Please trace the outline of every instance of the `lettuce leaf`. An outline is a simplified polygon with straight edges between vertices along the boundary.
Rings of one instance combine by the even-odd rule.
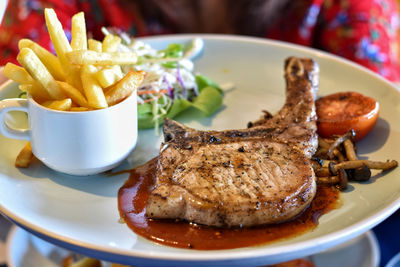
[[[184,52],[184,46],[180,44],[171,44],[164,50],[161,51],[165,53],[164,59],[165,58],[180,58],[183,56]],[[160,64],[163,66],[167,68],[177,68],[177,61],[173,61],[171,62],[167,62]]]
[[[197,82],[199,92],[201,92],[204,88],[209,87],[211,87],[216,88],[222,95],[222,89],[218,86],[219,85],[210,79],[202,75],[198,74],[195,76],[196,84]]]
[[[216,83],[202,75],[196,75],[196,81],[198,85],[200,93],[194,98],[192,102],[185,99],[178,99],[174,100],[171,106],[168,110],[167,113],[159,117],[157,123],[154,119],[154,116],[152,112],[154,103],[146,103],[138,105],[138,125],[139,129],[143,129],[152,128],[157,125],[161,125],[164,119],[168,117],[172,119],[179,114],[184,111],[191,107],[195,108],[203,112],[205,116],[210,116],[219,109],[222,105],[223,96],[222,91]]]
[[[209,116],[215,112],[221,107],[222,103],[222,95],[220,91],[216,88],[209,86],[204,88],[191,104],[195,108],[201,111],[207,116]]]

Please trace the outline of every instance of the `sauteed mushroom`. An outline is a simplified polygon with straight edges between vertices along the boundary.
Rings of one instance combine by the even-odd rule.
[[[337,171],[337,175],[326,176],[322,177],[318,177],[317,182],[319,184],[326,185],[335,186],[340,190],[345,190],[347,187],[348,181],[348,177],[346,172],[344,169],[340,169]]]
[[[351,180],[360,181],[368,181],[371,177],[371,171],[369,167],[365,165],[365,166],[359,168],[353,169],[348,170],[349,179]]]
[[[317,182],[317,184],[330,185],[334,185],[338,184],[340,180],[338,175],[334,175],[336,176],[330,176],[318,177]]]
[[[378,161],[364,160],[349,160],[351,161],[346,161],[335,164],[333,170],[336,171],[341,168],[344,169],[354,169],[362,167],[367,166],[371,169],[376,169],[384,171],[390,170],[398,165],[398,162],[395,160],[388,160],[385,162]]]
[[[327,167],[323,167],[315,170],[315,175],[318,177],[326,177],[331,175],[331,174],[328,168]]]
[[[338,137],[330,146],[327,154],[330,159],[334,158],[335,154],[335,151],[339,146],[340,145],[347,140],[351,140],[354,138],[355,134],[356,133],[352,130],[343,135]]]
[[[350,140],[345,140],[343,143],[343,145],[345,149],[346,155],[349,160],[358,160],[358,158],[356,154],[355,147],[352,141]]]
[[[317,177],[317,184],[332,185],[337,186],[339,190],[344,190],[347,186],[348,181],[356,181],[360,182],[369,180],[371,176],[371,169],[376,169],[384,171],[394,168],[398,165],[398,162],[394,160],[387,160],[386,162],[367,160],[361,160],[357,157],[356,148],[354,141],[354,131],[349,131],[349,132],[341,136],[336,137],[336,139],[329,139],[319,138],[319,148],[315,155],[319,157],[318,159],[323,161],[322,164],[313,164],[315,173]]]
[[[337,186],[340,191],[341,189],[341,191],[346,189],[347,188],[348,180],[347,174],[345,170],[343,169],[339,169],[338,171],[339,183],[335,186]]]
[[[363,166],[352,170],[348,170],[348,174],[349,174],[351,180],[360,181],[367,181],[369,180],[371,176],[371,172],[370,168],[366,165]],[[358,160],[358,158],[356,154],[356,148],[352,141],[348,139],[343,142],[343,144],[347,158],[352,161],[357,160]]]

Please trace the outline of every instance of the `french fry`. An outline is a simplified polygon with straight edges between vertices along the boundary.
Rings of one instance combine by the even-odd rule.
[[[102,43],[100,41],[92,39],[89,39],[88,42],[88,49],[92,51],[98,52],[102,52]]]
[[[28,142],[19,153],[16,158],[15,163],[15,167],[24,168],[30,167],[29,166],[33,158],[33,155],[31,146],[30,142]]]
[[[44,14],[45,12],[45,19],[49,34],[57,55],[59,59],[66,77],[67,82],[75,87],[80,90],[82,89],[82,85],[80,79],[79,80],[80,75],[80,71],[76,66],[72,66],[66,57],[66,53],[72,51],[72,47],[69,43],[61,24],[57,17],[56,12],[52,9],[46,8]]]
[[[45,16],[46,25],[52,42],[55,49],[57,55],[66,74],[69,73],[69,68],[68,70],[69,63],[66,57],[66,53],[72,51],[72,49],[70,45],[63,29],[62,25],[58,19],[56,14],[54,10],[49,8],[45,8],[44,12]]]
[[[30,48],[39,58],[46,67],[48,70],[56,80],[65,81],[65,75],[60,63],[60,62],[57,57],[44,48],[38,44],[28,39],[21,39],[18,44],[20,50],[23,48]]]
[[[96,65],[118,65],[135,64],[137,61],[137,57],[136,53],[132,52],[104,52],[102,53],[89,50],[84,51],[82,50],[78,50],[72,51],[66,54],[71,63],[81,65],[85,64]]]
[[[8,63],[4,66],[3,70],[3,74],[8,78],[20,84],[32,84],[36,82],[34,80],[25,69],[12,63]]]
[[[58,100],[54,100],[46,101],[40,104],[50,109],[58,110],[63,111],[69,111],[72,105],[72,100],[69,98],[65,98],[67,99]]]
[[[71,107],[70,111],[75,112],[76,112],[88,111],[93,110],[87,107]]]
[[[111,34],[107,34],[103,40],[102,45],[102,52],[116,52],[121,42],[121,38],[117,36]]]
[[[121,79],[122,79],[123,75],[121,68],[119,65],[115,65],[111,66],[107,66],[95,73],[95,76],[97,80],[103,88],[109,87]]]
[[[72,35],[71,42],[71,46],[73,50],[87,50],[87,43],[86,26],[85,22],[84,13],[83,12],[79,12],[72,17],[71,24],[71,37]]]
[[[70,66],[70,71],[67,78],[67,82],[77,89],[83,93],[83,87],[82,82],[80,76],[81,71],[79,66],[75,65],[77,66]]]
[[[21,84],[20,83],[19,88],[21,91],[29,93],[36,101],[41,102],[46,101],[51,99],[50,95],[48,94],[46,90],[42,88],[37,82],[30,84]]]
[[[18,62],[19,62],[32,77],[35,80],[45,89],[52,98],[57,100],[65,98],[65,96],[62,92],[57,83],[50,73],[40,60],[32,50],[28,48],[23,48],[19,53],[17,57]]]
[[[110,106],[118,103],[133,93],[137,88],[143,81],[146,73],[143,71],[135,71],[137,72],[130,71],[127,75],[114,85],[107,89],[105,95],[108,105]]]
[[[10,79],[20,84],[19,87],[21,91],[26,92],[33,96],[36,100],[43,101],[51,99],[51,98],[47,91],[38,84],[29,74],[25,69],[12,63],[7,63],[3,70],[3,74]]]
[[[86,257],[76,262],[69,266],[70,267],[101,267],[102,265],[101,261],[96,259]]]
[[[70,254],[68,256],[63,258],[61,263],[60,267],[70,267],[74,262],[74,255]]]
[[[82,93],[77,89],[71,85],[65,82],[63,82],[57,81],[58,84],[60,88],[67,97],[71,98],[73,102],[77,103],[79,106],[84,107],[88,107],[88,103],[86,99]]]
[[[101,108],[105,108],[108,106],[103,91],[102,87],[99,84],[94,76],[94,73],[97,72],[97,68],[95,66],[91,65],[83,65],[81,73],[81,78],[85,95],[87,99],[88,103],[89,106],[97,109]]]

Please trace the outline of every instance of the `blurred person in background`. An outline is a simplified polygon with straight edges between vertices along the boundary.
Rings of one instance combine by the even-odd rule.
[[[344,57],[360,64],[395,82],[400,82],[400,71],[398,65],[398,36],[399,18],[397,0],[391,0],[237,0],[233,1],[227,0],[97,0],[9,0],[0,30],[0,66],[10,61],[14,63],[18,50],[18,41],[22,38],[30,38],[53,52],[46,28],[43,13],[44,8],[54,8],[68,35],[71,26],[70,17],[80,11],[84,11],[87,23],[87,30],[95,39],[102,40],[101,27],[115,27],[127,32],[134,36],[143,36],[176,33],[217,33],[246,35],[270,38],[317,48]]]

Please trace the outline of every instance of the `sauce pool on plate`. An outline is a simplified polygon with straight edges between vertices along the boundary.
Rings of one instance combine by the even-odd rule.
[[[339,191],[331,187],[318,186],[317,192],[316,196],[309,207],[300,215],[290,221],[278,224],[260,226],[248,228],[221,228],[209,227],[183,221],[169,220],[153,220],[146,217],[146,202],[155,179],[155,170],[157,159],[156,158],[143,165],[132,170],[129,178],[120,189],[118,195],[118,206],[121,218],[135,233],[147,239],[164,245],[182,248],[187,248],[203,250],[207,250],[230,249],[243,247],[260,245],[301,234],[314,228],[318,225],[318,220],[320,216],[335,208],[336,208],[339,196]]]

